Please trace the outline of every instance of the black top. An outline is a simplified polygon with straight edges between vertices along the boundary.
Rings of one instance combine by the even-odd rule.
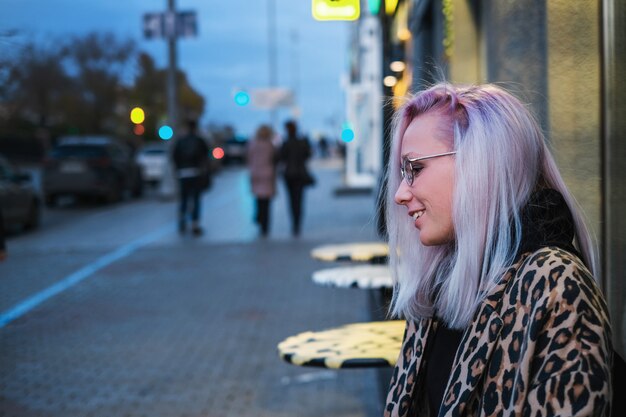
[[[173,161],[177,169],[192,168],[206,168],[209,155],[209,148],[203,139],[193,134],[189,134],[176,141],[173,151]]]
[[[450,374],[456,351],[461,341],[463,331],[448,328],[444,321],[440,321],[437,330],[432,333],[429,337],[428,344],[428,358],[426,364],[426,369],[425,380],[429,382],[426,385],[426,392],[430,410],[432,415],[436,415],[443,400],[444,393]]]
[[[307,170],[306,161],[311,157],[311,150],[309,142],[306,138],[290,137],[282,144],[280,151],[280,159],[284,165],[283,174],[286,179],[291,180],[304,182],[307,177]]]

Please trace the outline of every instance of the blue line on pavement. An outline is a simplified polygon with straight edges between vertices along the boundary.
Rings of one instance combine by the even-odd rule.
[[[174,229],[174,224],[171,223],[145,236],[127,244],[105,255],[47,288],[26,299],[0,315],[0,328],[23,315],[48,299],[62,292],[85,279],[101,269],[129,255],[138,249],[156,240]]]

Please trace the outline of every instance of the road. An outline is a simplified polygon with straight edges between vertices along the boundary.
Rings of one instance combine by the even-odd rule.
[[[0,416],[17,416],[371,416],[383,413],[374,370],[333,371],[298,367],[279,361],[275,344],[291,334],[370,319],[366,294],[358,290],[342,290],[317,287],[310,281],[311,272],[324,266],[309,258],[309,249],[324,243],[374,240],[373,195],[334,197],[332,190],[341,183],[341,174],[335,162],[316,164],[317,186],[307,192],[302,237],[294,239],[290,234],[283,186],[272,205],[272,228],[269,239],[261,239],[252,220],[253,204],[245,171],[234,167],[222,171],[203,200],[203,237],[179,236],[175,227],[176,202],[162,200],[152,191],[142,198],[106,206],[71,204],[45,211],[40,230],[8,238],[9,257],[0,267]]]

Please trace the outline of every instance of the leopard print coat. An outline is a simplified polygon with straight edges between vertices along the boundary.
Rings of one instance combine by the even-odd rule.
[[[545,247],[532,253],[526,253],[510,268],[496,288],[491,291],[479,307],[470,326],[465,332],[456,354],[439,413],[429,412],[421,378],[426,361],[422,360],[429,334],[439,325],[435,320],[425,319],[418,322],[407,322],[403,344],[391,381],[384,417],[427,416],[610,416],[612,349],[611,332],[606,304],[589,271],[575,255],[556,247]]]

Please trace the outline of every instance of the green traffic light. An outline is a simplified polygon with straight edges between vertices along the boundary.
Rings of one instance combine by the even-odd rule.
[[[166,125],[164,125],[159,128],[158,132],[159,136],[162,140],[168,140],[172,138],[173,136],[173,130],[170,126]]]
[[[238,106],[246,106],[250,101],[250,97],[248,93],[244,91],[239,91],[235,94],[234,98],[235,102]]]
[[[346,127],[342,130],[341,135],[341,139],[345,142],[350,142],[355,139],[355,134],[353,130],[351,128],[347,127]]]
[[[381,3],[381,0],[368,0],[368,5],[370,13],[371,14],[375,16],[376,15],[378,15]]]

